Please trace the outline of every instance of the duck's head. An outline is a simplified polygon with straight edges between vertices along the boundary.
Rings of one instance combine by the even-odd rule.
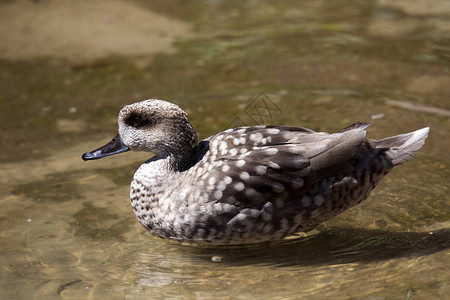
[[[184,155],[197,145],[197,139],[195,131],[189,121],[185,112],[176,105],[162,100],[151,99],[128,105],[122,108],[119,114],[118,121],[119,128],[118,133],[108,144],[95,150],[86,153],[82,155],[83,160],[87,160],[96,159],[130,150],[135,151],[146,151],[154,153],[159,156],[176,155]]]

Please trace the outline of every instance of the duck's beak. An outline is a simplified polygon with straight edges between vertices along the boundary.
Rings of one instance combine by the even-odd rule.
[[[103,146],[97,149],[83,154],[82,157],[83,160],[88,160],[99,159],[108,156],[124,152],[130,150],[123,142],[119,134],[116,134],[112,140],[110,142]]]

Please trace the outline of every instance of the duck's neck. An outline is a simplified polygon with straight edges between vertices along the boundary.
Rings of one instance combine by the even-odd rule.
[[[198,144],[195,132],[190,124],[189,125],[191,130],[188,130],[189,134],[175,136],[170,140],[163,143],[156,149],[149,149],[156,154],[155,160],[162,160],[159,162],[161,166],[169,172],[182,172],[188,169],[192,166],[192,160]]]
[[[168,169],[173,172],[182,172],[188,169],[192,166],[192,160],[193,152],[191,148],[190,151],[182,154],[174,154],[168,155],[165,159],[168,165]]]
[[[157,155],[150,159],[147,163],[152,165],[156,167],[156,169],[161,171],[165,173],[171,173],[182,172],[186,170],[192,166],[193,148],[185,151],[176,153],[162,154]]]

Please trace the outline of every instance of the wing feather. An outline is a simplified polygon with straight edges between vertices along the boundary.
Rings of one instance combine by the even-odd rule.
[[[303,128],[276,126],[241,127],[218,134],[207,139],[210,144],[210,164],[216,166],[207,171],[206,175],[214,178],[211,189],[217,192],[210,194],[210,200],[230,203],[241,206],[252,207],[262,205],[275,199],[284,200],[300,196],[305,189],[305,185],[310,185],[320,180],[322,176],[328,176],[334,167],[350,171],[352,167],[347,161],[360,155],[365,139],[365,123],[359,123],[334,134],[318,132]]]

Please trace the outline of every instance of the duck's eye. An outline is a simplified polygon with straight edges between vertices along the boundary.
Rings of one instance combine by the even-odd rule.
[[[142,116],[142,115],[132,113],[126,120],[126,123],[131,126],[135,128],[139,128],[150,124],[150,121]]]
[[[135,119],[133,120],[131,125],[134,127],[141,127],[142,125],[142,120],[138,119]]]

